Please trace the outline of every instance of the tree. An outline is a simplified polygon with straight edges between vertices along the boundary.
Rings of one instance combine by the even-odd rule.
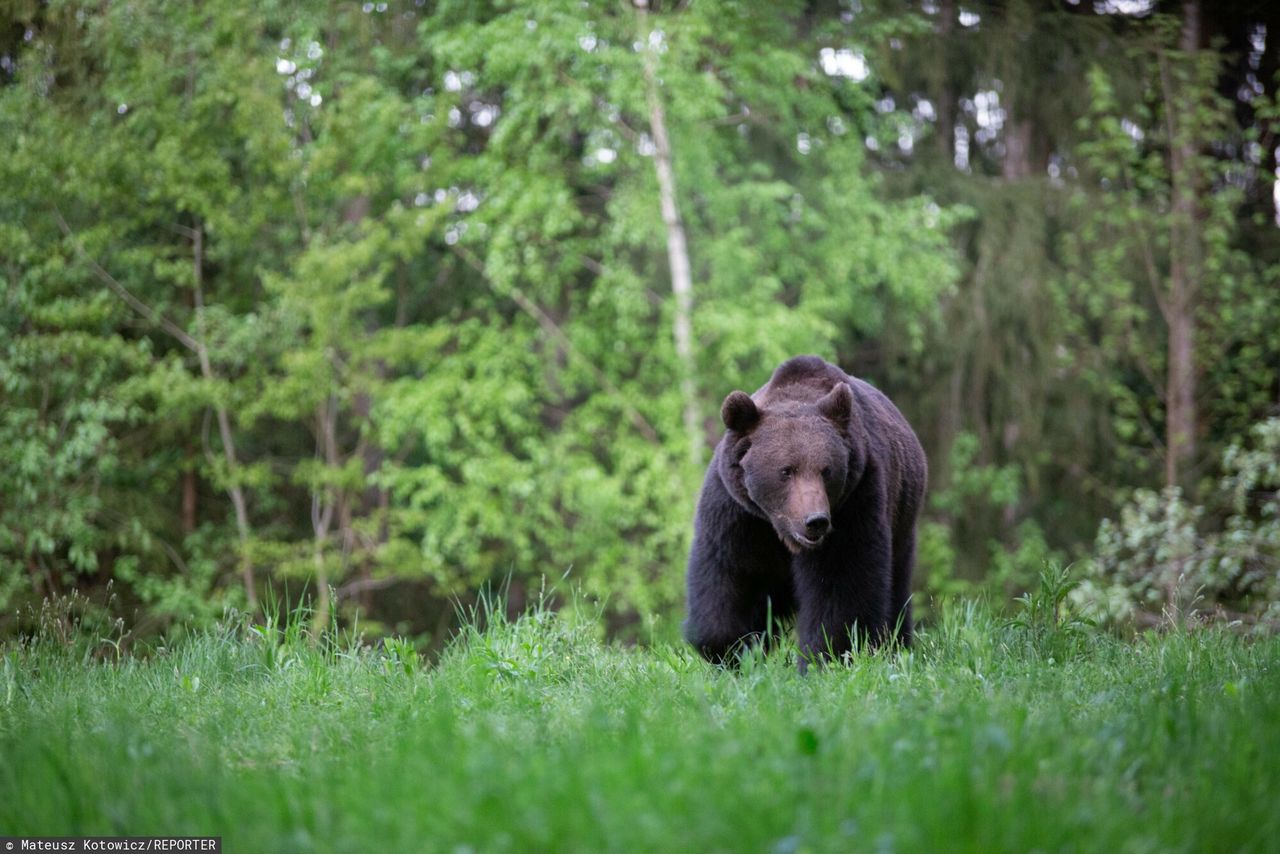
[[[587,592],[608,599],[619,621],[675,603],[698,477],[690,449],[706,450],[723,392],[758,380],[794,352],[851,353],[880,333],[891,315],[926,316],[954,273],[943,235],[951,215],[923,196],[886,204],[879,180],[867,172],[862,139],[894,121],[874,111],[870,82],[822,59],[855,54],[877,31],[796,2],[759,12],[682,6],[648,11],[563,2],[409,8],[301,6],[252,12],[227,1],[192,8],[131,3],[37,7],[22,20],[32,37],[6,47],[0,122],[16,144],[5,168],[3,243],[11,380],[7,437],[29,457],[13,483],[25,503],[5,502],[4,585],[16,594],[74,581],[77,570],[118,581],[159,619],[215,614],[295,579],[313,592],[318,623],[394,585],[380,612],[453,613],[448,599],[511,575],[513,598],[532,578],[570,568]],[[62,443],[58,426],[84,423],[85,444]],[[72,520],[54,512],[61,496],[84,496]],[[90,343],[101,356],[100,372],[80,383]],[[679,223],[688,251],[669,253],[669,222]],[[61,366],[52,384],[35,376],[46,365]],[[663,286],[685,257],[675,295]],[[912,322],[906,335],[918,345],[924,325]]]

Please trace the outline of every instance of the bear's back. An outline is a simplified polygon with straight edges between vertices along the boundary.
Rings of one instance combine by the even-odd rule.
[[[812,404],[827,394],[836,383],[843,382],[853,385],[856,397],[858,390],[856,381],[841,369],[816,356],[807,355],[794,357],[781,364],[773,373],[768,382],[752,396],[760,408],[775,407],[789,403]]]

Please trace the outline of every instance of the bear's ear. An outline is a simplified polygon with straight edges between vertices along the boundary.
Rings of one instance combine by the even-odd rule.
[[[759,422],[760,413],[755,403],[749,395],[742,391],[734,391],[727,396],[722,406],[721,413],[722,420],[727,428],[739,432],[747,432]]]
[[[831,391],[818,401],[817,406],[820,413],[838,426],[845,427],[850,423],[853,403],[851,387],[846,383],[840,382],[833,387]]]

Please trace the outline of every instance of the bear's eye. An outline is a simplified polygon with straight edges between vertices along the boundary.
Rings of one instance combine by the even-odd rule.
[[[780,470],[780,474],[783,479],[788,479],[793,476],[794,472],[794,467],[790,466],[785,466]]]
[[[821,475],[823,479],[828,479],[831,475],[831,469],[829,466],[822,468]]]

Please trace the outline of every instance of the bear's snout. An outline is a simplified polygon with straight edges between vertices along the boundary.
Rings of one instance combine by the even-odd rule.
[[[827,534],[830,527],[830,517],[825,513],[820,512],[811,514],[805,518],[805,534],[812,539],[819,539]]]
[[[783,517],[778,520],[778,533],[790,550],[797,553],[819,547],[831,531],[831,522],[829,514],[824,511],[810,513],[794,520]]]
[[[779,531],[787,545],[804,549],[816,548],[830,532],[832,526],[828,499],[822,481],[817,478],[798,478],[793,482],[788,509],[782,515]]]

